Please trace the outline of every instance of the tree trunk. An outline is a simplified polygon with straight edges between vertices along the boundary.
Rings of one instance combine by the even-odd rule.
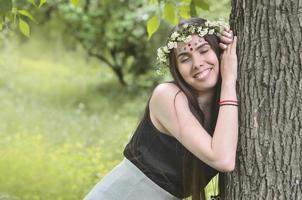
[[[289,200],[302,200],[302,74],[302,0],[249,0],[232,0],[232,12],[230,18],[231,26],[238,38],[237,50],[239,63],[238,74],[238,86],[240,103],[239,138],[236,169],[227,176],[226,200],[257,200],[261,199],[270,200],[274,199]]]

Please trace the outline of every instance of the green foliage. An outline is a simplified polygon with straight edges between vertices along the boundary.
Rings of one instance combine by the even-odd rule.
[[[62,31],[67,38],[74,37],[73,43],[80,43],[86,50],[88,55],[96,57],[103,63],[112,69],[116,74],[122,84],[125,84],[125,74],[131,74],[135,77],[147,73],[151,68],[152,57],[148,53],[148,49],[151,49],[153,44],[148,42],[147,32],[145,24],[150,12],[153,8],[144,5],[144,0],[130,0],[122,2],[118,1],[113,1],[109,3],[105,1],[80,2],[76,7],[71,5],[67,2],[55,1],[48,3],[48,8],[53,10],[52,16],[52,20],[60,21],[65,25],[66,29]],[[156,20],[153,20],[153,29],[147,29],[153,32],[156,27]]]
[[[201,9],[205,10],[209,10],[209,4],[204,0],[180,0],[174,1],[166,0],[163,0],[159,1],[149,1],[153,4],[157,4],[158,9],[157,14],[154,15],[151,19],[155,17],[156,16],[160,19],[162,19],[173,25],[177,24],[179,20],[183,19],[187,19],[193,16],[196,16],[197,10]],[[147,29],[152,29],[153,31],[148,32],[148,37],[151,38],[153,34],[157,31],[159,25],[155,26],[149,23],[147,23]]]
[[[150,38],[155,31],[156,33],[157,28],[158,30],[159,24],[159,20],[157,16],[152,16],[147,22],[147,29],[149,37]]]
[[[3,30],[3,26],[6,30],[13,30],[17,27],[18,27],[22,34],[28,37],[30,36],[30,27],[28,23],[24,18],[24,17],[36,23],[38,23],[37,21],[30,12],[29,10],[32,9],[30,5],[34,6],[35,8],[39,8],[44,4],[46,3],[46,0],[40,0],[39,2],[39,6],[37,6],[36,2],[33,0],[27,0],[27,2],[14,1],[10,0],[1,0],[0,3],[1,6],[0,11],[0,31]],[[18,25],[16,25],[16,24],[18,20]]]
[[[0,13],[6,13],[11,11],[12,9],[12,1],[10,0],[0,0],[0,5],[1,5],[0,9]]]
[[[172,3],[166,3],[164,6],[164,18],[170,23],[174,25],[177,24],[178,20],[176,16],[176,12],[175,14],[176,9],[174,4]]]
[[[34,18],[28,11],[24,10],[18,10],[18,13],[29,18],[31,20],[36,23],[38,23]]]
[[[39,23],[37,21],[29,11],[33,9],[29,6],[29,4],[33,6],[37,9],[40,9],[43,5],[47,3],[47,0],[39,0],[37,4],[37,0],[25,0],[29,3],[10,0],[0,0],[0,32],[3,28],[4,25],[8,30],[11,25],[14,29],[14,26],[16,22],[16,18],[18,18],[19,24],[18,22],[18,27],[22,34],[28,37],[30,36],[30,27],[28,23],[21,18],[21,16],[25,16],[26,17],[37,24]],[[70,3],[75,6],[77,6],[79,1],[80,0],[70,0]]]
[[[193,3],[198,7],[204,10],[209,10],[209,4],[206,2],[202,0],[195,0]]]
[[[28,23],[23,20],[21,19],[23,18],[19,18],[19,28],[22,33],[26,36],[29,37],[30,35],[30,29]]]
[[[157,1],[148,1],[157,8],[153,15],[158,17],[160,23],[163,21],[168,22],[168,24],[173,25],[177,24],[180,20],[189,18],[194,17],[203,17],[207,19],[219,19],[223,18],[224,20],[228,20],[228,15],[230,11],[230,0],[210,0],[212,1],[206,0],[178,0],[174,1],[166,0],[161,0]],[[151,38],[152,36],[158,29],[152,32],[148,32],[148,37]],[[149,28],[148,22],[146,27]]]

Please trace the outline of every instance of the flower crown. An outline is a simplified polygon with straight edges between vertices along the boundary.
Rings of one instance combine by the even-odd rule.
[[[169,66],[169,54],[173,48],[177,48],[177,42],[183,42],[187,43],[191,41],[192,40],[192,36],[193,34],[197,34],[201,37],[202,37],[208,34],[215,34],[219,33],[223,31],[224,27],[228,27],[228,24],[223,21],[219,20],[221,21],[206,21],[204,25],[205,26],[195,25],[190,25],[186,23],[183,25],[180,31],[176,31],[171,34],[167,41],[165,45],[157,49],[157,60],[159,65]],[[156,71],[160,74],[163,70],[160,68]]]

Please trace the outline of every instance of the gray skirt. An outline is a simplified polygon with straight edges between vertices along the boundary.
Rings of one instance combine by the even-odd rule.
[[[125,157],[121,162],[110,171],[101,181],[97,183],[84,199],[85,200],[181,200],[174,196],[159,186],[150,179],[138,168],[131,162]]]

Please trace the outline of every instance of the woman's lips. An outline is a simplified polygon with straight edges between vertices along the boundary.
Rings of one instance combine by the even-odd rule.
[[[204,70],[203,71],[198,73],[193,76],[195,79],[199,80],[203,80],[207,79],[210,74],[210,73],[212,69],[213,68],[209,68]]]

